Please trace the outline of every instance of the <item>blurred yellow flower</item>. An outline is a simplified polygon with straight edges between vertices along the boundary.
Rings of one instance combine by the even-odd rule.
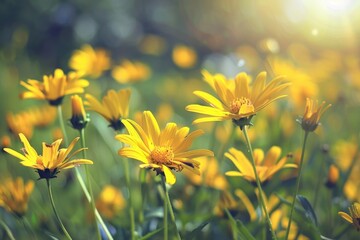
[[[85,97],[87,101],[85,101],[85,105],[88,106],[89,110],[93,110],[101,115],[109,122],[111,127],[115,130],[119,130],[123,129],[124,125],[121,121],[122,118],[127,118],[129,113],[129,102],[131,93],[130,89],[122,89],[117,92],[112,89],[108,91],[106,96],[104,96],[101,103],[93,96],[89,94],[86,94]]]
[[[182,171],[184,168],[196,174],[200,174],[199,165],[200,163],[193,158],[204,156],[213,156],[213,152],[205,149],[192,150],[188,150],[194,140],[198,137],[203,134],[203,131],[197,130],[190,133],[188,127],[179,128],[175,123],[168,123],[163,131],[161,131],[157,122],[153,115],[150,111],[144,111],[143,114],[142,121],[138,123],[129,119],[122,121],[126,128],[129,134],[120,134],[116,136],[117,140],[129,145],[129,147],[125,147],[119,150],[119,155],[141,161],[143,164],[140,165],[141,168],[150,168],[155,170],[159,174],[164,175],[168,184],[173,184],[177,181],[171,170]]]
[[[125,207],[126,203],[124,198],[120,190],[119,190],[115,187],[111,185],[107,185],[105,186],[104,186],[97,200],[96,201],[96,207],[98,211],[99,211],[101,215],[108,219],[111,219]]]
[[[79,79],[80,76],[76,72],[71,72],[67,75],[64,74],[63,70],[59,69],[54,70],[54,75],[43,75],[43,82],[36,80],[30,79],[29,78],[27,82],[21,81],[21,85],[25,87],[28,91],[21,93],[20,97],[24,99],[31,99],[29,98],[48,100],[49,104],[56,106],[61,104],[64,96],[67,95],[77,93],[84,93],[84,88],[90,85],[88,81],[84,79]]]
[[[22,178],[19,177],[15,179],[8,179],[3,182],[0,186],[0,206],[4,207],[7,211],[12,213],[20,217],[24,216],[26,214],[28,207],[28,201],[34,187],[34,181],[30,180],[25,185]]]
[[[228,187],[228,183],[225,177],[220,173],[220,169],[217,160],[213,157],[209,158],[205,157],[195,159],[200,162],[200,174],[202,175],[194,175],[187,171],[184,171],[184,175],[194,184],[199,186],[203,184],[212,188],[220,190],[226,190]]]
[[[347,171],[351,165],[352,161],[354,161],[355,158],[358,152],[358,145],[355,139],[347,140],[340,139],[335,142],[331,148],[331,155],[333,155],[337,164],[340,168],[343,171]]]
[[[223,216],[224,214],[224,209],[233,210],[237,210],[239,206],[238,207],[238,203],[228,191],[221,191],[220,193],[220,197],[213,211],[215,215],[219,216]]]
[[[86,127],[87,123],[90,121],[85,111],[83,103],[82,98],[77,95],[73,95],[72,97],[71,95],[72,114],[72,116],[70,120],[70,122],[73,128],[76,129],[80,130]]]
[[[196,119],[193,123],[197,123],[213,121],[221,121],[231,119],[235,122],[245,119],[249,119],[259,111],[267,106],[275,100],[285,97],[282,93],[285,88],[289,86],[289,83],[283,83],[283,77],[278,77],[266,84],[266,72],[262,72],[257,76],[251,89],[249,86],[250,77],[244,72],[238,74],[234,80],[229,80],[224,76],[220,74],[212,75],[205,70],[202,73],[206,82],[208,83],[217,94],[219,98],[218,99],[207,93],[202,91],[195,91],[194,94],[209,104],[211,106],[204,106],[196,104],[187,105],[186,110],[197,113],[208,115],[209,116]]]
[[[33,135],[33,131],[34,127],[32,123],[28,118],[27,115],[20,113],[19,114],[7,113],[6,116],[6,120],[7,126],[11,133],[15,135],[18,135],[19,133],[23,133],[26,137],[30,139]]]
[[[77,72],[82,76],[89,76],[94,78],[98,78],[106,70],[110,69],[111,61],[109,54],[106,50],[102,49],[93,49],[93,47],[87,44],[82,46],[82,48],[74,51],[69,61],[69,67]]]
[[[339,172],[339,168],[333,164],[331,164],[329,168],[328,173],[327,180],[325,184],[328,188],[332,188],[335,187],[338,181],[340,173]]]
[[[150,34],[148,35],[146,35],[141,41],[139,46],[139,50],[143,53],[146,54],[153,55],[157,56],[163,54],[167,46],[166,41],[165,39],[159,36]]]
[[[308,98],[306,97],[313,98],[318,95],[318,86],[307,73],[307,72],[302,69],[296,67],[289,61],[283,59],[277,58],[269,58],[267,59],[269,66],[269,71],[273,72],[275,76],[283,75],[290,81],[292,85],[289,89],[290,101],[292,101],[298,110],[303,103],[303,99]]]
[[[351,170],[350,176],[348,178],[344,186],[344,190],[343,188],[344,193],[347,198],[348,199],[352,201],[360,201],[360,181],[357,179],[359,179],[360,171],[360,163],[359,158],[356,158],[355,160],[355,164]]]
[[[339,215],[343,218],[350,223],[354,225],[354,227],[358,230],[356,231],[360,231],[360,205],[358,202],[354,202],[349,208],[350,215],[344,212],[338,212]]]
[[[7,113],[6,116],[7,127],[13,134],[17,135],[22,132],[29,140],[32,136],[34,127],[45,127],[51,124],[55,119],[57,115],[56,108],[49,106],[43,106],[39,107],[31,108],[27,110],[20,112],[16,114],[11,113]]]
[[[254,157],[256,168],[260,181],[264,182],[271,179],[273,175],[283,168],[297,168],[297,164],[287,163],[285,162],[289,159],[287,157],[283,157],[278,161],[281,154],[281,148],[277,146],[272,146],[264,157],[264,151],[260,149],[254,149]],[[231,160],[234,164],[237,167],[238,171],[230,171],[226,172],[226,176],[238,176],[242,177],[251,182],[255,182],[256,180],[253,168],[249,159],[240,151],[234,148],[230,148],[228,153],[226,151],[225,156]]]
[[[320,119],[323,114],[327,109],[331,107],[331,104],[329,104],[325,107],[324,108],[325,103],[324,100],[320,106],[318,106],[318,102],[316,100],[316,104],[312,99],[307,98],[306,101],[305,113],[300,121],[302,127],[304,131],[309,132],[311,132],[315,130],[319,124]]]
[[[57,140],[51,144],[42,143],[43,151],[41,156],[36,151],[30,144],[25,136],[21,132],[19,135],[20,139],[24,146],[22,150],[22,154],[9,148],[4,148],[4,151],[17,158],[21,160],[21,164],[27,167],[37,169],[40,179],[43,178],[49,179],[50,178],[55,178],[57,174],[63,169],[69,169],[81,164],[93,164],[92,160],[83,159],[79,159],[71,160],[69,159],[79,152],[85,150],[85,148],[78,149],[69,156],[68,156],[76,143],[79,139],[78,137],[73,140],[67,148],[63,148],[59,149],[62,139]]]
[[[195,50],[191,47],[184,45],[177,45],[173,48],[172,55],[172,59],[173,61],[178,67],[183,68],[190,68],[194,66],[196,64],[197,60],[197,54]]]
[[[112,71],[112,75],[114,79],[118,82],[122,84],[128,83],[132,83],[146,80],[150,77],[151,73],[151,70],[149,66],[139,61],[137,61],[123,60],[122,63],[114,67]]]

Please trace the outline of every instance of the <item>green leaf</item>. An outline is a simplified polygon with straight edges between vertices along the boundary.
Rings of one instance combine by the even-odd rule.
[[[315,226],[318,226],[317,218],[315,212],[312,207],[310,203],[305,197],[301,195],[297,195],[297,198],[300,202],[305,211],[305,215],[310,219]]]
[[[202,223],[197,227],[191,231],[191,232],[187,234],[185,239],[191,239],[195,238],[198,233],[202,231],[202,229],[212,221],[213,221],[213,218],[210,219]]]

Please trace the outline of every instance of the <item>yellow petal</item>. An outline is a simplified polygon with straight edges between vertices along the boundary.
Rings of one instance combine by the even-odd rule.
[[[162,168],[165,175],[166,183],[171,184],[169,185],[173,185],[176,181],[176,178],[174,174],[169,168],[164,165],[163,164]]]

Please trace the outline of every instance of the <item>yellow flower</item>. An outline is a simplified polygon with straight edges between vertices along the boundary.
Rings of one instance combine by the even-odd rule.
[[[110,69],[111,61],[108,52],[103,49],[93,49],[91,45],[86,44],[79,50],[74,51],[69,61],[70,68],[76,71],[81,75],[90,76],[94,78],[98,78],[106,70]]]
[[[339,215],[343,218],[350,223],[354,225],[358,232],[359,230],[360,232],[360,204],[356,202],[349,207],[349,209],[350,215],[344,212],[338,212]]]
[[[61,69],[57,69],[54,71],[54,75],[43,75],[43,82],[37,81],[39,80],[28,79],[27,83],[22,80],[20,84],[25,87],[29,91],[23,92],[20,96],[21,98],[26,99],[30,98],[48,100],[49,104],[56,106],[61,104],[64,96],[66,95],[84,92],[84,88],[89,85],[88,81],[83,79],[79,79],[79,75],[75,72],[71,72],[66,76]]]
[[[73,140],[70,144],[68,148],[63,148],[59,149],[62,139],[57,140],[51,144],[42,143],[43,150],[40,156],[36,151],[30,144],[25,136],[21,132],[19,135],[20,139],[24,146],[22,150],[23,154],[20,153],[9,148],[4,148],[4,151],[17,158],[21,160],[21,164],[27,167],[37,169],[40,179],[43,178],[49,179],[50,178],[55,178],[58,172],[63,169],[69,169],[81,164],[93,164],[92,160],[83,159],[79,159],[71,160],[69,159],[79,152],[86,149],[84,148],[78,149],[69,156],[68,156],[76,143],[79,139],[78,137]]]
[[[123,84],[128,83],[132,83],[136,82],[143,81],[149,78],[151,74],[151,70],[149,66],[139,61],[133,61],[125,60],[119,65],[114,67],[112,71],[112,75],[114,79],[118,82]]]
[[[234,80],[227,80],[225,76],[219,74],[212,76],[205,69],[202,73],[206,82],[207,82],[218,95],[219,99],[203,91],[195,91],[194,94],[209,104],[211,106],[204,106],[196,104],[188,105],[185,110],[197,113],[208,115],[207,117],[198,118],[193,122],[196,123],[215,121],[221,121],[231,119],[238,124],[240,120],[249,119],[259,111],[274,101],[285,96],[280,93],[290,84],[288,83],[282,83],[284,77],[277,77],[267,84],[265,84],[266,78],[266,72],[261,72],[257,77],[251,89],[249,86],[250,77],[244,72],[238,74]]]
[[[24,216],[28,208],[28,201],[34,187],[34,181],[28,181],[25,185],[22,178],[19,177],[14,180],[12,179],[7,179],[0,187],[0,206],[4,207],[8,211],[15,214],[20,217]]]
[[[15,135],[18,135],[19,133],[23,133],[26,137],[30,139],[32,137],[33,133],[34,126],[33,126],[32,122],[28,119],[27,115],[20,113],[19,114],[7,113],[6,116],[6,120],[7,126],[11,133]]]
[[[165,176],[167,183],[174,184],[176,181],[175,175],[170,170],[181,171],[185,168],[196,174],[200,174],[199,167],[199,162],[193,159],[202,156],[213,156],[213,152],[205,149],[192,150],[188,150],[195,138],[203,134],[203,130],[197,130],[190,133],[188,127],[179,128],[175,123],[168,123],[163,131],[161,131],[157,122],[153,115],[150,111],[144,111],[141,123],[137,123],[129,119],[122,121],[126,128],[129,134],[120,134],[116,136],[116,139],[124,143],[129,145],[129,147],[125,147],[119,150],[119,155],[141,161],[143,164],[140,165],[141,168],[149,168],[154,169],[157,173]]]
[[[325,103],[324,100],[320,106],[318,106],[318,102],[316,100],[316,104],[312,99],[307,98],[306,101],[305,113],[300,121],[302,126],[303,130],[307,132],[311,132],[315,130],[319,124],[320,119],[323,114],[327,109],[331,107],[331,104],[329,104],[325,107],[324,108]]]
[[[332,188],[336,186],[336,184],[339,178],[340,173],[339,172],[339,168],[337,167],[333,164],[331,164],[328,171],[328,175],[327,180],[325,184],[328,188]]]
[[[141,41],[139,47],[139,49],[142,53],[152,55],[158,56],[162,54],[163,54],[167,47],[167,44],[165,39],[159,36],[150,34],[148,35],[146,35]]]
[[[204,157],[202,157],[197,159],[200,163],[200,170],[201,176],[199,175],[189,174],[189,172],[188,171],[184,171],[185,176],[194,184],[197,185],[205,184],[204,185],[220,190],[226,190],[228,187],[228,183],[225,177],[221,174],[220,173],[220,169],[218,165],[218,163],[216,159],[212,157],[210,158]]]
[[[192,48],[188,46],[184,45],[176,45],[173,50],[172,55],[173,62],[179,67],[182,68],[190,68],[194,66],[196,64],[197,60],[197,55],[196,51]]]
[[[51,106],[41,106],[43,107],[32,108],[25,111],[15,114],[11,113],[7,113],[6,120],[8,128],[13,134],[17,135],[22,132],[29,140],[32,136],[34,127],[45,127],[52,123],[55,119],[57,114],[55,108]]]
[[[273,175],[283,168],[297,168],[297,164],[286,163],[288,157],[284,157],[277,161],[281,154],[281,147],[274,146],[269,149],[265,157],[263,150],[259,149],[254,149],[254,157],[256,168],[260,181],[264,182],[271,179]],[[224,155],[231,160],[234,164],[237,167],[238,171],[230,171],[226,172],[226,176],[238,176],[242,177],[251,182],[255,182],[256,180],[253,168],[250,161],[242,152],[234,148],[230,148],[228,152]]]
[[[117,213],[125,207],[125,200],[121,192],[115,187],[111,185],[106,185],[102,190],[96,202],[96,207],[97,209],[101,214],[102,215],[108,219],[112,219]]]
[[[120,130],[124,127],[121,121],[122,118],[127,118],[129,113],[129,101],[131,92],[130,89],[122,89],[117,92],[114,90],[109,90],[106,96],[104,96],[101,103],[94,97],[92,95],[88,94],[85,95],[86,100],[85,105],[89,107],[89,110],[93,110],[101,115],[109,122],[111,127],[115,130]]]
[[[76,129],[80,130],[86,127],[87,123],[90,121],[85,111],[83,104],[82,98],[77,95],[73,95],[72,97],[71,95],[72,112],[72,116],[70,120],[70,124],[71,123],[73,128]]]

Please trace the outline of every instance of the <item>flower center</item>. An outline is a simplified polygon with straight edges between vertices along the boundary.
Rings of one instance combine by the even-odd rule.
[[[254,107],[250,99],[243,97],[239,98],[235,98],[230,104],[230,112],[234,114],[244,114],[254,112]]]
[[[156,164],[164,164],[171,163],[174,157],[174,154],[172,149],[170,148],[172,147],[162,147],[156,146],[150,155],[152,162]]]

